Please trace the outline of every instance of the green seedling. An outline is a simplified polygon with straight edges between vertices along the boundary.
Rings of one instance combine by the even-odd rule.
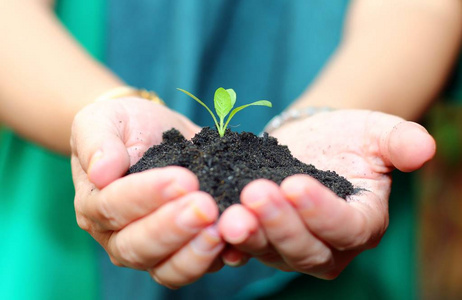
[[[186,94],[195,100],[207,109],[207,110],[211,115],[214,121],[220,137],[224,136],[226,129],[230,121],[235,114],[241,110],[249,106],[263,106],[272,107],[272,103],[266,100],[260,100],[249,104],[243,105],[233,109],[236,101],[236,92],[232,89],[225,89],[221,87],[215,91],[214,100],[214,105],[216,113],[219,118],[219,123],[213,113],[208,106],[195,96],[187,91],[182,89],[178,88],[178,90]],[[225,123],[225,117],[229,114],[229,115]]]

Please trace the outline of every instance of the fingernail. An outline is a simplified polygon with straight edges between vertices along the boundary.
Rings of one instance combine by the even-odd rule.
[[[101,150],[97,150],[93,155],[91,159],[88,167],[87,174],[90,174],[93,167],[94,167],[95,163],[101,160],[103,156],[103,152]]]
[[[183,228],[192,228],[196,229],[212,222],[214,220],[209,217],[204,204],[199,202],[200,201],[196,201],[188,204],[178,216],[176,220],[179,226]]]
[[[236,251],[228,251],[223,254],[222,259],[223,263],[231,267],[237,267],[242,265],[245,263],[246,259],[243,259],[243,258],[242,254]]]
[[[224,243],[220,243],[222,242],[222,240],[219,234],[218,230],[215,225],[212,225],[207,228],[196,238],[191,241],[191,245],[196,252],[200,253],[204,253],[208,254],[209,251],[213,250],[219,246],[224,246]]]
[[[418,129],[422,132],[426,134],[428,134],[428,132],[425,127],[415,122],[409,122],[411,123]]]
[[[187,193],[187,190],[183,187],[176,182],[178,181],[172,180],[172,182],[165,187],[162,192],[164,199],[174,199],[184,195]]]
[[[253,198],[247,199],[244,204],[256,212],[261,217],[259,218],[268,219],[272,219],[276,217],[280,214],[280,211],[272,199],[270,199],[271,195],[264,195],[264,196],[257,198]]]
[[[235,224],[234,222],[232,229],[231,227],[227,234],[225,238],[228,243],[233,244],[239,244],[243,242],[248,238],[249,234],[249,233],[244,224],[238,220],[236,220]]]
[[[305,194],[301,195],[302,194],[290,194],[286,196],[289,201],[298,209],[303,210],[309,210],[313,208],[315,206],[314,205],[309,196]]]
[[[309,210],[313,208],[314,204],[310,196],[310,191],[309,187],[302,183],[303,184],[297,184],[295,185],[293,184],[285,189],[286,191],[286,198],[291,202],[294,207],[300,210]]]

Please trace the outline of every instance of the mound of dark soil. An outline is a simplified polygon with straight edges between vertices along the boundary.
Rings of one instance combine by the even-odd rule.
[[[334,192],[343,199],[354,193],[354,187],[349,181],[332,171],[324,171],[316,169],[313,165],[307,165],[292,156],[289,150],[286,146],[279,145],[276,139],[265,134],[262,138],[247,132],[238,133],[232,132],[228,129],[224,137],[220,137],[217,131],[206,127],[190,141],[185,139],[175,128],[163,133],[163,142],[159,145],[151,147],[138,162],[129,169],[128,173],[140,172],[148,169],[173,165],[184,167],[196,174],[200,182],[200,189],[212,195],[216,200],[221,212],[232,204],[239,202],[239,195],[243,188],[250,182],[256,179],[265,178],[280,184],[283,179],[293,174],[306,174],[315,178]]]

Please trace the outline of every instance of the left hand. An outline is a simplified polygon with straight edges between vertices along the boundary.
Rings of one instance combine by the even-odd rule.
[[[286,178],[280,186],[268,180],[256,180],[245,187],[241,195],[241,203],[230,207],[224,212],[219,221],[219,229],[224,239],[233,246],[223,253],[223,260],[232,265],[245,261],[247,257],[255,257],[266,264],[287,271],[296,271],[327,279],[333,279],[361,252],[378,244],[388,225],[388,202],[391,186],[390,172],[395,168],[407,172],[418,169],[435,154],[435,141],[422,126],[385,113],[357,110],[341,110],[321,114],[288,123],[272,133],[281,143],[287,145],[295,157],[306,163],[310,163],[323,170],[332,170],[351,181],[354,187],[364,189],[344,200],[315,179],[305,175],[296,175]]]

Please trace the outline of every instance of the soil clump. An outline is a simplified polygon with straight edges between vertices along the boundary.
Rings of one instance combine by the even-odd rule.
[[[354,193],[355,189],[349,181],[333,171],[327,171],[319,170],[312,165],[303,163],[292,156],[287,146],[279,145],[277,139],[269,136],[265,133],[261,138],[252,133],[246,132],[238,133],[227,130],[224,136],[220,137],[217,131],[205,126],[191,141],[185,139],[177,129],[172,129],[163,133],[163,142],[148,149],[142,158],[128,170],[128,174],[139,172],[149,169],[173,165],[184,167],[192,171],[199,179],[201,190],[206,192],[213,196],[217,203],[221,212],[234,203],[239,203],[239,196],[243,188],[250,182],[256,179],[265,178],[280,184],[286,177],[296,174],[306,174],[315,178],[343,199]]]

